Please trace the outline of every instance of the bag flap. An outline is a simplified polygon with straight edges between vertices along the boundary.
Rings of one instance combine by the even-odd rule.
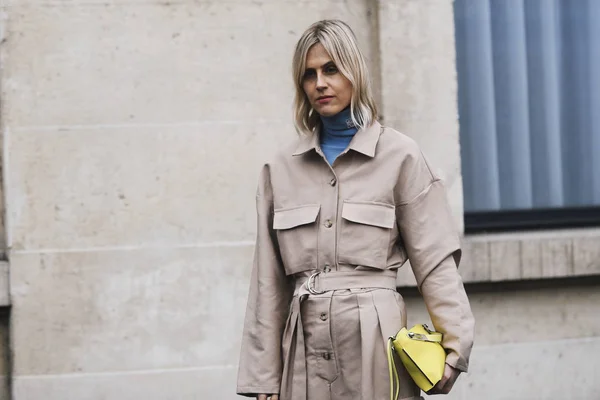
[[[320,204],[311,204],[309,205],[304,205],[291,208],[278,209],[274,211],[273,228],[277,230],[290,229],[298,226],[315,222],[319,213],[320,208]]]
[[[344,201],[342,212],[342,218],[357,223],[391,229],[394,225],[395,221],[395,208],[394,206],[382,203],[356,202],[348,201]]]

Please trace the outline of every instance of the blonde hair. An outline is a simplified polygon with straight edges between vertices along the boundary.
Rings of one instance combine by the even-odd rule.
[[[312,134],[320,122],[319,116],[312,107],[303,88],[303,79],[306,67],[306,57],[310,48],[317,43],[321,43],[332,59],[338,69],[352,84],[352,94],[350,107],[352,119],[357,128],[364,129],[371,125],[377,117],[377,108],[372,93],[367,64],[363,55],[358,46],[354,33],[347,24],[339,20],[322,20],[311,25],[301,36],[296,46],[293,58],[293,76],[296,90],[294,102],[294,125],[299,134]]]

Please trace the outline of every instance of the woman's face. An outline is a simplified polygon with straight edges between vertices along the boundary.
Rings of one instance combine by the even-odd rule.
[[[352,84],[339,70],[321,43],[317,43],[311,47],[307,53],[306,62],[306,67],[303,79],[303,88],[308,98],[310,103],[316,112],[322,116],[332,116],[340,112],[350,104],[352,95]]]

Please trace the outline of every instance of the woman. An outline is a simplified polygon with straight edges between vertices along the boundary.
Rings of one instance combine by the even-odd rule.
[[[457,267],[460,257],[459,237],[455,230],[443,187],[414,141],[393,129],[381,126],[376,120],[377,111],[371,93],[367,67],[351,29],[341,21],[325,20],[313,24],[302,36],[297,44],[293,61],[293,70],[296,87],[295,106],[295,124],[302,137],[291,146],[283,149],[262,169],[257,194],[258,232],[242,345],[237,393],[261,399],[303,400],[346,399],[383,400],[391,399],[385,341],[407,323],[403,299],[396,291],[396,271],[409,259],[435,328],[444,334],[443,346],[448,351],[444,378],[431,392],[448,393],[460,372],[466,370],[471,349],[474,321]],[[402,366],[398,365],[400,376],[400,399],[419,399],[420,392]]]

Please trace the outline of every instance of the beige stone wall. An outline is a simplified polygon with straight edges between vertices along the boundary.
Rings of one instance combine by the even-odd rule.
[[[445,182],[456,223],[462,232],[463,226],[463,204],[458,123],[457,94],[454,35],[453,8],[451,0],[380,0],[379,14],[382,88],[382,111],[384,123],[397,129],[415,139]]]
[[[160,2],[145,0],[4,0],[1,6],[1,109],[6,239],[10,252],[10,299],[1,293],[3,304],[11,303],[12,398],[16,400],[234,399],[236,366],[255,232],[254,196],[260,163],[285,142],[292,140],[290,59],[296,39],[309,24],[321,18],[342,18],[352,25],[368,58],[384,123],[415,138],[446,181],[453,212],[462,227],[462,183],[460,174],[452,0],[264,0],[183,0]],[[479,329],[472,374],[462,381],[453,398],[505,398],[490,374],[534,370],[536,359],[558,347],[578,349],[568,360],[598,349],[596,319],[597,289],[570,290],[510,293],[484,292],[472,295]],[[562,325],[554,336],[512,341],[522,324],[540,334]],[[407,297],[412,322],[427,318],[419,298]],[[487,268],[482,273],[472,261],[466,278],[476,281],[498,263],[486,252]],[[561,316],[574,314],[577,335],[570,334]],[[489,364],[500,355],[517,362],[490,369]],[[7,341],[8,319],[0,325],[0,339]],[[521,341],[530,345],[526,358],[519,358]],[[539,379],[552,382],[553,371],[546,369]],[[513,392],[525,385],[512,374]],[[580,386],[570,383],[560,386],[561,394]],[[6,375],[6,362],[0,369],[0,377]],[[595,261],[598,255],[591,250],[587,254]]]
[[[5,130],[3,114],[4,106],[2,97],[0,94],[0,260],[5,261],[7,256],[6,254],[7,244],[5,218],[5,204],[4,181],[5,166],[2,161],[6,148],[4,145],[4,132]],[[3,77],[3,70],[4,58],[2,57],[4,44],[6,40],[6,29],[5,25],[6,17],[6,13],[3,7],[0,7],[0,93],[2,92],[5,84]]]
[[[255,223],[254,194],[260,165],[277,147],[296,136],[291,124],[292,91],[290,64],[294,43],[307,25],[321,18],[342,18],[353,26],[375,72],[379,49],[370,45],[377,39],[375,2],[367,1],[129,1],[6,0],[2,7],[6,36],[2,48],[2,112],[4,129],[7,226],[10,250],[12,317],[13,399],[162,399],[234,398],[236,364],[252,254]]]

